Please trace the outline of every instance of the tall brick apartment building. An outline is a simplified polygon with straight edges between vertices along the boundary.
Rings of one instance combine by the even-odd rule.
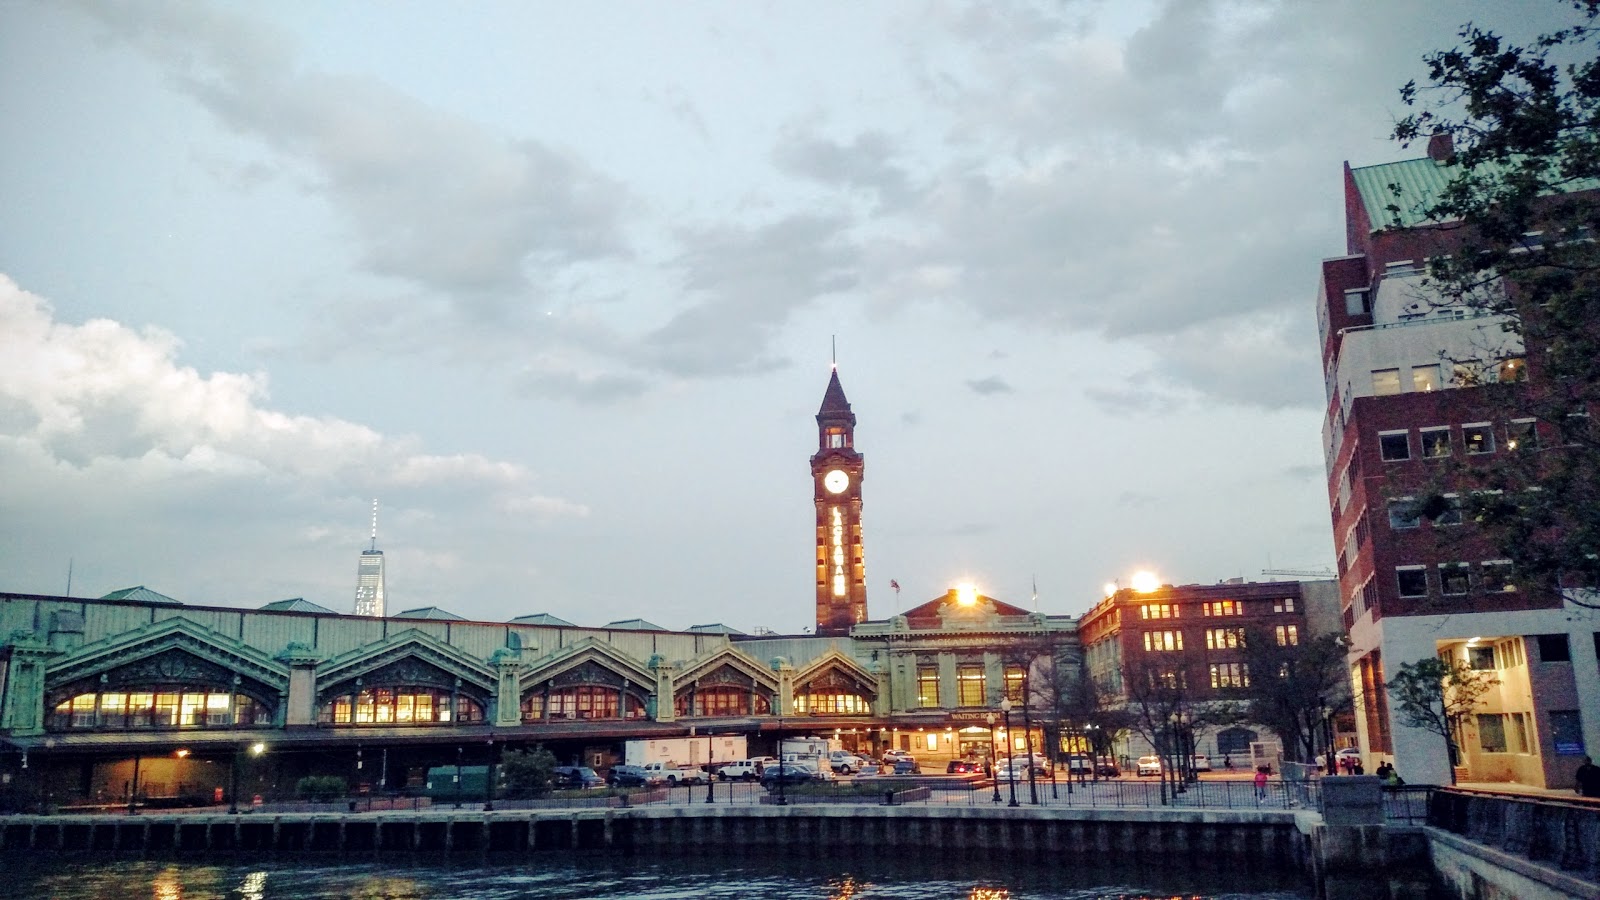
[[[1500,681],[1457,737],[1462,751],[1458,772],[1464,779],[1567,787],[1583,755],[1600,749],[1600,620],[1594,612],[1517,583],[1508,561],[1500,558],[1456,509],[1425,519],[1410,500],[1458,466],[1491,465],[1499,454],[1548,451],[1554,441],[1531,419],[1503,413],[1473,384],[1529,378],[1524,349],[1495,316],[1445,303],[1427,288],[1424,275],[1428,255],[1447,251],[1448,232],[1425,222],[1416,211],[1454,176],[1449,141],[1436,137],[1423,158],[1344,170],[1347,255],[1323,260],[1317,301],[1327,402],[1323,438],[1344,624],[1352,640],[1352,674],[1358,698],[1358,724],[1369,772],[1379,759],[1390,759],[1411,783],[1449,783],[1446,743],[1437,735],[1399,725],[1383,684],[1402,665],[1438,654],[1494,674]]]

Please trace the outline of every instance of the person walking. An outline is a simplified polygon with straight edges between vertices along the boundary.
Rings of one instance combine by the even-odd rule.
[[[1585,797],[1600,797],[1600,766],[1595,765],[1590,756],[1584,756],[1582,763],[1576,772],[1576,790],[1579,795]]]
[[[1268,768],[1265,766],[1258,767],[1254,776],[1254,782],[1256,797],[1258,803],[1266,798],[1266,788],[1268,781]]]

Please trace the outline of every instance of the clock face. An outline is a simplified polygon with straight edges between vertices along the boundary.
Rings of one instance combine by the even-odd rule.
[[[847,473],[842,470],[835,469],[828,472],[824,479],[824,485],[829,492],[837,494],[844,491],[849,485],[849,477]]]

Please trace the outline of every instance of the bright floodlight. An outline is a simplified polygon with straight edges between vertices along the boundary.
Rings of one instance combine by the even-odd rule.
[[[969,583],[964,583],[957,586],[956,590],[957,602],[960,606],[969,607],[976,605],[977,601],[977,590],[975,586]]]
[[[265,751],[266,745],[261,742],[257,742],[250,747],[251,754],[260,755]]]
[[[1140,593],[1150,593],[1160,588],[1160,578],[1155,574],[1148,571],[1141,571],[1134,574],[1131,579],[1131,584],[1134,590]]]
[[[1117,590],[1117,585],[1113,582],[1108,582],[1103,585],[1104,596],[1109,597],[1114,596]]]

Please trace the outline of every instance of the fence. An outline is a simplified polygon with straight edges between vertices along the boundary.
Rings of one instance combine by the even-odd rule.
[[[1600,872],[1600,802],[1575,799],[1550,799],[1447,788],[1431,791],[1427,824],[1536,862],[1548,863],[1592,881]]]

